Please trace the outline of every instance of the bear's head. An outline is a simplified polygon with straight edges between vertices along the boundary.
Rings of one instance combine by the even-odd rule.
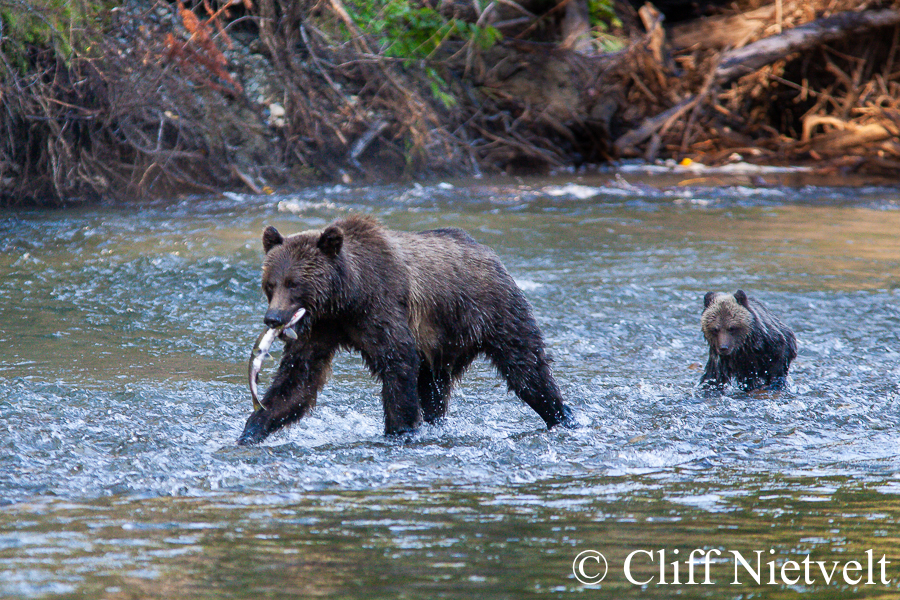
[[[265,324],[271,328],[281,327],[289,323],[301,308],[306,310],[305,316],[301,319],[301,323],[314,319],[327,311],[339,293],[340,278],[338,277],[340,257],[344,236],[340,227],[332,225],[322,231],[303,232],[285,238],[272,225],[266,228],[262,237],[264,250],[266,254],[263,266],[262,289],[268,301],[268,308],[264,318]]]
[[[733,294],[729,294],[710,292],[704,296],[704,309],[701,319],[702,332],[711,349],[718,354],[724,356],[729,356],[743,347],[749,337],[754,318],[749,309],[749,299],[743,290],[738,290]]]

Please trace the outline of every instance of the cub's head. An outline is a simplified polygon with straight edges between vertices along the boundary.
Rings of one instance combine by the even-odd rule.
[[[264,318],[265,323],[270,329],[287,325],[301,308],[307,310],[301,321],[317,316],[327,309],[329,303],[337,293],[337,267],[344,239],[343,231],[337,225],[331,225],[323,231],[310,231],[284,237],[272,226],[266,228],[262,237],[263,247],[266,254],[263,266],[262,289],[268,300],[268,308]]]
[[[753,321],[753,316],[749,309],[748,298],[743,290],[738,290],[733,294],[729,294],[710,292],[704,296],[704,309],[701,319],[701,326],[703,334],[711,349],[719,355],[726,356],[733,354],[745,344],[749,336]]]

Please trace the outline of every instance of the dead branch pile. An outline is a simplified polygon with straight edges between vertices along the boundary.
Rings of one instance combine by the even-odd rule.
[[[781,0],[739,12],[666,29],[650,6],[639,11],[649,32],[630,48],[611,84],[621,86],[629,107],[620,114],[627,130],[616,138],[615,147],[624,156],[691,158],[711,164],[737,159],[778,164],[812,162],[826,169],[838,168],[878,174],[900,173],[900,4],[862,0]]]
[[[352,18],[341,0],[266,0],[234,2],[133,0],[111,12],[106,32],[86,32],[91,43],[64,60],[48,49],[31,51],[28,70],[9,61],[0,38],[0,204],[53,203],[74,198],[126,198],[242,188],[258,192],[266,186],[297,185],[326,180],[497,172],[531,172],[604,162],[616,157],[691,158],[710,164],[740,159],[781,164],[814,161],[826,167],[895,174],[900,171],[900,0],[738,0],[730,12],[670,28],[649,3],[639,11],[642,29],[620,53],[603,53],[584,43],[585,17],[586,0],[557,2],[441,2],[442,10],[473,23],[494,26],[504,37],[488,51],[472,41],[449,41],[425,58],[393,58]]]
[[[447,42],[431,58],[411,60],[391,58],[354,22],[341,1],[247,0],[235,10],[235,2],[170,3],[159,0],[134,0],[115,10],[107,31],[86,32],[91,50],[76,52],[65,62],[48,49],[41,49],[24,72],[7,63],[1,83],[0,204],[53,203],[76,198],[126,198],[237,188],[259,191],[266,185],[300,185],[311,181],[544,169],[609,159],[607,127],[615,107],[597,88],[598,66],[608,62],[606,57],[575,54],[552,43],[516,40],[525,33],[546,35],[547,16],[533,14],[516,2],[492,4],[478,12],[468,3],[445,3],[446,10],[475,22],[495,24],[508,38],[487,53],[471,42]],[[343,26],[350,36],[335,34]],[[564,3],[547,11],[553,16]]]
[[[17,69],[3,56],[6,75],[2,83],[0,126],[0,203],[8,205],[23,203],[56,203],[63,200],[111,197],[122,198],[208,191],[235,184],[233,154],[254,150],[240,147],[245,140],[242,132],[255,124],[232,105],[239,87],[212,67],[210,55],[187,34],[185,43],[166,36],[166,28],[143,13],[123,10],[113,13],[115,35],[93,34],[90,51],[73,55],[68,64],[47,48],[31,57],[31,69]],[[191,59],[192,71],[186,73],[179,60]]]
[[[607,125],[612,112],[594,109],[604,101],[588,84],[597,80],[597,65],[607,62],[606,57],[583,56],[547,43],[528,43],[515,40],[511,34],[526,31],[541,18],[516,13],[526,10],[513,1],[505,12],[494,3],[478,14],[469,3],[446,6],[478,22],[493,22],[511,36],[486,53],[470,42],[445,43],[438,57],[413,61],[388,58],[350,17],[340,0],[330,0],[317,8],[278,0],[259,0],[260,36],[285,84],[287,149],[292,159],[327,176],[391,178],[400,175],[479,173],[483,171],[527,171],[565,166],[574,162],[599,162],[609,159]],[[340,20],[351,33],[351,41],[337,41],[328,26],[328,16]],[[434,69],[449,86],[443,96],[437,95],[426,67]]]
[[[423,86],[412,80],[393,62],[379,55],[358,30],[339,0],[332,0],[328,8],[351,32],[353,41],[337,43],[310,18],[312,4],[279,0],[260,0],[258,4],[260,19],[259,36],[283,85],[283,99],[286,115],[283,133],[285,142],[282,159],[287,163],[295,163],[328,179],[362,169],[363,154],[389,177],[417,171],[436,147],[445,151],[445,161],[462,161],[447,131],[441,128],[441,117],[432,99],[425,96]],[[436,168],[443,167],[440,161],[433,161]]]

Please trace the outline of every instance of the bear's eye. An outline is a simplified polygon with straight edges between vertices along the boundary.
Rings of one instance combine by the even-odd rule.
[[[733,335],[737,334],[739,332],[739,328],[736,326],[732,326],[728,328],[728,332]]]
[[[294,279],[286,279],[284,283],[285,287],[292,289],[298,287],[299,285],[298,281]]]
[[[717,327],[711,327],[710,329],[710,333],[714,334],[712,335],[717,335],[719,332],[719,328]]]
[[[264,286],[264,293],[265,293],[267,297],[271,298],[272,295],[275,287],[273,283],[269,282],[267,282]]]

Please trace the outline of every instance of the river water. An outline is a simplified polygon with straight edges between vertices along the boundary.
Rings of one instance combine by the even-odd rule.
[[[286,196],[230,196],[131,206],[0,212],[0,597],[19,598],[667,598],[898,597],[900,568],[900,190],[887,188],[688,187],[640,185],[620,176],[593,180],[512,180],[401,187],[321,188]],[[539,418],[512,396],[487,363],[477,363],[454,393],[448,420],[401,440],[383,438],[379,389],[355,355],[341,354],[313,415],[255,448],[234,445],[251,407],[246,381],[246,363],[266,309],[259,288],[262,228],[271,223],[286,233],[323,225],[353,211],[375,215],[390,227],[411,230],[457,225],[496,250],[527,295],[547,338],[556,377],[581,427],[547,432]],[[701,396],[695,388],[707,353],[698,327],[704,292],[739,288],[769,304],[796,332],[800,349],[787,392]],[[575,557],[588,549],[604,554],[608,571],[600,585],[584,585],[572,572]],[[600,560],[589,554],[581,577],[599,574]]]

